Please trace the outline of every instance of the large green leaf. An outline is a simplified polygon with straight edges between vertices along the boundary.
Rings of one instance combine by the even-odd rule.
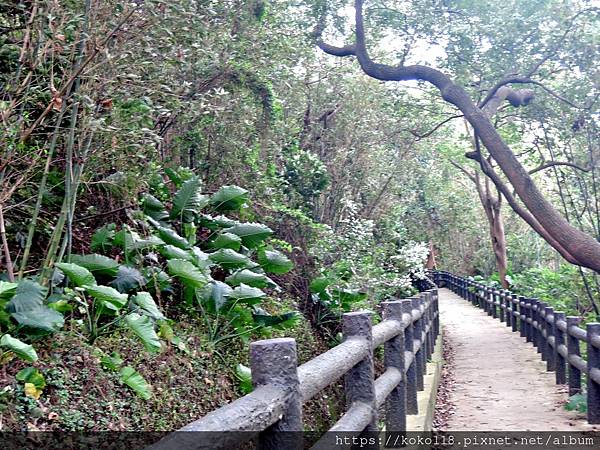
[[[162,320],[166,319],[162,313],[158,308],[152,296],[147,292],[138,292],[133,298],[133,303],[137,305],[141,308],[141,314],[147,315],[153,319],[158,320]]]
[[[70,263],[58,263],[54,265],[63,272],[75,286],[79,287],[95,285],[96,281],[92,273],[86,268],[76,264]]]
[[[227,248],[237,251],[239,251],[242,244],[242,239],[238,236],[232,233],[225,232],[220,234],[211,242],[211,246],[218,249]]]
[[[294,266],[293,262],[284,254],[275,250],[271,250],[261,249],[258,253],[258,261],[262,268],[267,272],[278,274],[283,274],[289,272]]]
[[[219,281],[212,281],[203,288],[198,290],[196,295],[199,295],[204,305],[208,305],[211,311],[215,312],[220,310],[226,303],[230,294],[233,290],[231,287],[224,283]]]
[[[139,251],[165,244],[159,237],[152,235],[146,238],[141,238],[137,232],[124,228],[115,234],[114,245],[128,252]]]
[[[129,366],[125,366],[120,371],[120,375],[121,381],[131,388],[137,395],[146,400],[151,399],[151,387],[146,381],[136,370]]]
[[[229,294],[229,298],[233,300],[251,305],[257,304],[267,295],[259,289],[251,287],[242,283],[237,287]]]
[[[249,248],[254,248],[261,244],[268,237],[273,234],[273,231],[265,225],[258,223],[240,223],[228,228],[227,232],[241,236],[244,245]]]
[[[320,277],[318,277],[312,280],[310,284],[310,291],[313,293],[320,293],[326,291],[327,287],[333,282],[332,280],[324,276]]]
[[[154,321],[149,317],[145,315],[140,315],[136,313],[130,313],[125,318],[126,322],[129,327],[141,340],[147,350],[153,353],[159,352],[162,346],[154,328]]]
[[[160,239],[166,243],[185,250],[190,248],[190,243],[186,239],[182,237],[175,231],[169,228],[158,226],[157,229]]]
[[[189,261],[194,263],[195,258],[187,251],[172,245],[165,245],[159,249],[161,255],[168,259],[180,259]]]
[[[4,334],[0,340],[0,346],[7,348],[20,358],[24,360],[29,362],[33,362],[37,361],[38,357],[36,352],[34,348],[30,345],[23,342],[16,338],[14,338],[9,334]]]
[[[283,314],[279,315],[257,314],[253,314],[254,321],[258,324],[267,327],[271,327],[284,325],[293,323],[297,318],[298,316],[296,312],[290,312]]]
[[[158,221],[163,221],[169,218],[169,215],[164,205],[155,197],[150,194],[145,193],[142,198],[142,206],[144,214]]]
[[[113,244],[113,240],[115,236],[115,232],[116,224],[108,224],[96,230],[91,239],[90,247],[91,251],[95,251],[108,252],[112,248]]]
[[[231,249],[221,249],[209,255],[210,260],[218,264],[222,267],[227,269],[250,268],[258,266],[247,257]]]
[[[227,277],[225,281],[232,286],[238,286],[243,283],[249,286],[258,288],[275,287],[277,286],[271,279],[264,274],[256,273],[247,269],[243,269],[235,272],[235,273]]]
[[[117,277],[109,284],[121,293],[125,293],[138,288],[146,285],[146,281],[140,272],[135,268],[127,266],[121,265],[118,269]]]
[[[238,380],[240,389],[244,395],[248,394],[248,393],[252,392],[253,388],[251,370],[250,368],[240,363],[236,366],[235,373],[236,377]]]
[[[203,270],[208,268],[214,264],[209,258],[209,254],[205,253],[199,247],[192,247],[193,259],[193,263],[198,267]]]
[[[88,294],[109,310],[118,311],[127,303],[128,295],[120,292],[113,288],[108,286],[84,286]]]
[[[30,310],[12,313],[11,316],[22,326],[44,331],[49,332],[55,332],[62,328],[64,324],[64,319],[62,315],[54,309],[48,307],[44,305],[42,305]]]
[[[210,203],[213,208],[219,211],[223,211],[238,210],[248,199],[248,191],[238,186],[230,185],[232,186],[222,186],[210,199]]]
[[[167,265],[170,275],[177,277],[185,286],[195,288],[200,288],[206,285],[209,281],[207,277],[195,266],[190,262],[183,260],[174,259],[168,261]]]
[[[212,230],[217,230],[221,228],[229,228],[239,223],[239,222],[222,215],[214,217],[203,213],[200,217],[200,225],[205,228]]]
[[[0,280],[0,299],[4,299],[12,297],[15,293],[18,285],[18,283],[13,283]]]
[[[170,215],[171,219],[181,218],[183,222],[189,222],[193,221],[195,216],[203,207],[207,205],[209,200],[208,197],[201,194],[201,181],[199,177],[196,176],[184,182],[181,188],[175,195],[173,199],[173,203]]]
[[[113,259],[99,254],[88,254],[86,255],[71,255],[71,262],[77,265],[85,268],[94,273],[96,272],[103,275],[114,276],[118,273],[119,263]]]
[[[32,310],[42,306],[47,293],[47,289],[36,282],[25,279],[19,282],[14,295],[10,301],[6,305],[5,310],[10,313],[15,313]]]

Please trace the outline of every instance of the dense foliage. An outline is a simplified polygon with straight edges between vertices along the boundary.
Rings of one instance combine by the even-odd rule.
[[[296,336],[306,358],[337,341],[340,313],[366,308],[378,315],[381,300],[412,295],[432,245],[438,268],[500,282],[482,200],[472,179],[486,179],[478,163],[463,156],[478,146],[461,113],[423,82],[383,83],[363,75],[353,60],[328,56],[316,49],[314,30],[322,26],[325,38],[340,42],[352,28],[346,1],[147,0],[143,2],[29,0],[0,6],[0,306],[0,411],[11,429],[38,429],[126,428],[171,429],[193,417],[157,418],[146,424],[140,406],[124,426],[127,404],[170,405],[197,417],[198,412],[174,399],[187,389],[200,397],[202,412],[251,389],[247,364],[247,341],[272,336]],[[503,103],[494,116],[494,125],[546,197],[574,226],[600,241],[598,114],[598,10],[585,1],[473,1],[366,2],[370,53],[389,63],[426,63],[446,72],[480,102],[498,80],[529,68],[534,101],[518,108]],[[590,318],[599,314],[600,280],[595,272],[567,263],[504,202],[502,207],[510,287],[520,293],[541,298],[569,313]],[[122,416],[89,409],[80,371],[113,388],[94,394],[108,396]],[[325,396],[315,407],[334,413],[335,408]],[[168,384],[171,376],[181,381],[180,391]],[[215,382],[227,396],[217,397]]]

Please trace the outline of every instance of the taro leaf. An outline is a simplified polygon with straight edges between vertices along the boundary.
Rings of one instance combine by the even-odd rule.
[[[195,266],[191,263],[184,260],[174,259],[168,261],[167,265],[170,275],[177,277],[185,286],[193,288],[203,288],[209,281],[205,275]]]
[[[6,305],[5,310],[10,313],[14,313],[28,311],[42,306],[47,293],[47,289],[36,282],[26,279],[19,282],[13,297]]]
[[[229,228],[239,223],[234,220],[221,215],[216,217],[204,214],[200,216],[200,225],[205,228],[212,230],[216,230],[222,228]]]
[[[238,186],[230,185],[232,186],[222,186],[210,199],[210,203],[213,208],[219,211],[225,211],[238,210],[248,199],[248,191]]]
[[[159,237],[164,243],[172,245],[181,249],[186,250],[190,248],[190,245],[188,241],[173,230],[169,228],[159,226],[157,228]]]
[[[237,287],[229,294],[229,298],[236,301],[247,304],[252,305],[260,303],[261,299],[267,295],[259,289],[251,287],[242,283]]]
[[[258,266],[253,262],[246,256],[239,253],[231,249],[221,249],[211,254],[210,253],[209,257],[211,261],[218,264],[222,267],[227,269],[250,268]]]
[[[138,396],[146,400],[151,399],[151,387],[146,381],[136,370],[129,366],[125,366],[120,371],[120,375],[121,381],[131,388]]]
[[[229,295],[233,292],[233,289],[223,282],[217,281],[212,281],[203,288],[197,291],[197,293],[200,297],[203,303],[208,306],[214,312],[218,311],[225,305],[228,300]]]
[[[124,228],[117,233],[116,233],[114,241],[115,246],[119,247],[128,252],[144,250],[145,249],[155,247],[160,245],[164,245],[164,242],[156,236],[151,235],[147,238],[143,239],[135,232]]]
[[[167,340],[172,344],[176,346],[180,350],[188,355],[192,354],[191,353],[188,348],[188,347],[182,339],[175,335],[173,329],[166,321],[162,321],[160,324],[158,335]]]
[[[100,359],[101,365],[106,369],[114,371],[117,371],[124,361],[118,352],[112,352],[110,356],[108,355],[103,355]]]
[[[117,275],[114,279],[109,285],[113,287],[122,293],[125,293],[135,289],[137,289],[145,285],[146,281],[139,271],[135,268],[122,265],[118,269]]]
[[[258,261],[262,268],[267,272],[278,274],[284,274],[290,271],[294,266],[293,262],[285,255],[278,251],[261,249],[258,253]]]
[[[93,273],[98,273],[103,275],[114,276],[118,273],[119,263],[113,259],[99,254],[90,254],[86,255],[71,255],[71,262],[87,269]]]
[[[203,270],[208,268],[213,265],[212,261],[209,258],[209,254],[203,252],[200,248],[196,247],[192,247],[193,259],[193,263],[198,267]]]
[[[86,268],[76,264],[68,263],[56,263],[55,266],[63,272],[75,286],[80,287],[85,286],[96,285],[96,281],[92,273]]]
[[[54,309],[48,307],[43,305],[30,310],[12,313],[12,317],[22,326],[44,331],[49,332],[57,331],[63,327],[64,323],[64,319],[62,315]]]
[[[13,283],[0,280],[0,299],[6,299],[11,297],[15,294],[18,283]]]
[[[140,315],[136,313],[130,313],[125,318],[125,320],[130,329],[138,336],[144,345],[144,346],[149,352],[154,353],[159,352],[161,348],[161,343],[154,329],[154,321],[149,317],[145,315]]]
[[[115,224],[108,224],[98,229],[92,236],[91,241],[90,250],[95,251],[108,252],[113,246],[113,240],[115,236]]]
[[[238,236],[231,233],[226,232],[220,234],[211,242],[211,246],[218,249],[227,248],[237,251],[239,251],[242,243],[242,239]]]
[[[249,270],[245,269],[236,272],[233,274],[227,277],[225,281],[232,286],[238,286],[242,283],[252,287],[260,288],[273,287],[277,287],[277,285],[268,277],[264,274],[256,273]]]
[[[192,222],[201,209],[208,204],[209,200],[207,196],[202,195],[200,190],[201,186],[201,181],[199,177],[196,176],[184,182],[181,188],[175,195],[173,199],[173,203],[170,215],[172,219],[180,218],[184,222]]]
[[[570,397],[568,402],[564,406],[565,409],[569,411],[577,411],[583,413],[587,413],[587,394],[578,393]]]
[[[288,325],[298,318],[296,311],[283,314],[279,315],[257,314],[253,314],[254,321],[258,324],[262,326],[268,327],[272,327],[282,325]]]
[[[15,376],[16,380],[24,382],[33,384],[37,388],[42,389],[46,387],[46,383],[45,379],[41,373],[37,368],[31,367],[27,367],[20,370]]]
[[[189,261],[194,263],[194,257],[187,251],[181,249],[172,245],[166,245],[161,247],[159,251],[160,251],[161,255],[168,259],[180,259]]]
[[[150,194],[143,194],[142,202],[143,212],[148,216],[157,221],[162,221],[169,218],[169,215],[164,205],[155,197]]]
[[[242,238],[243,244],[244,245],[249,248],[255,248],[273,233],[271,229],[265,225],[257,223],[239,223],[228,229],[228,232],[235,234]]]
[[[112,287],[104,286],[85,286],[86,292],[101,304],[108,309],[117,312],[127,303],[128,298],[127,294],[121,293]]]
[[[28,367],[19,371],[16,375],[16,379],[20,381],[24,382],[24,390],[26,395],[33,398],[37,400],[41,396],[43,389],[46,385],[45,379],[38,369],[32,367]]]
[[[253,388],[251,370],[250,368],[240,363],[235,367],[235,375],[239,382],[239,387],[242,393],[245,395],[252,392]]]
[[[36,352],[34,348],[30,345],[23,342],[16,338],[14,338],[9,334],[4,334],[0,340],[0,346],[7,348],[20,358],[24,360],[29,362],[33,362],[37,361],[38,357]]]
[[[367,298],[367,293],[354,290],[345,290],[337,289],[332,291],[334,298],[338,301],[340,305],[344,310],[349,311],[352,304],[356,302],[361,301]]]
[[[138,292],[133,298],[133,303],[137,305],[141,308],[141,313],[150,317],[156,320],[166,320],[165,316],[161,313],[151,295],[147,292]]]
[[[326,277],[318,277],[314,279],[313,279],[310,284],[310,292],[315,293],[319,293],[324,292],[327,288],[332,282],[332,280]]]

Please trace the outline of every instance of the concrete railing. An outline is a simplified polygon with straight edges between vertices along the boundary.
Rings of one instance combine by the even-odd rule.
[[[427,361],[433,353],[436,340],[439,334],[438,291],[430,280],[420,284],[429,289],[409,299],[382,302],[384,321],[372,327],[369,312],[351,312],[343,315],[343,342],[330,350],[297,367],[296,341],[290,338],[262,340],[250,344],[250,361],[254,391],[212,412],[153,445],[152,449],[180,448],[215,449],[234,448],[243,442],[258,437],[258,449],[303,449],[302,433],[289,433],[303,431],[302,405],[343,376],[346,399],[346,412],[330,430],[358,435],[378,430],[378,410],[385,405],[385,426],[387,432],[402,432],[406,430],[406,416],[418,413],[417,392],[424,389],[424,377]],[[374,349],[384,344],[384,373],[374,379]],[[324,440],[316,443],[315,448],[326,446]]]
[[[556,311],[546,303],[538,300],[517,295],[507,290],[494,289],[464,277],[457,276],[448,272],[436,271],[431,273],[435,283],[440,287],[445,286],[488,313],[492,317],[497,318],[537,348],[537,352],[541,354],[541,359],[547,363],[547,371],[555,372],[556,384],[568,384],[570,396],[582,392],[582,375],[586,375],[587,383],[587,419],[590,424],[600,424],[600,323],[588,323],[585,330],[579,327],[582,317],[566,316],[564,312]],[[586,342],[587,361],[581,357],[580,342]]]

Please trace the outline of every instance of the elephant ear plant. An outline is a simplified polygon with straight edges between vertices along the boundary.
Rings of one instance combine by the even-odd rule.
[[[293,268],[293,264],[287,256],[267,243],[273,231],[264,224],[235,220],[232,215],[241,216],[248,199],[248,191],[238,186],[223,186],[211,195],[202,194],[200,179],[189,173],[171,170],[167,174],[178,189],[171,195],[162,183],[160,188],[141,197],[141,214],[135,229],[125,226],[119,230],[110,225],[98,230],[93,239],[98,249],[113,251],[116,247],[122,254],[123,266],[101,255],[86,255],[85,261],[78,256],[71,261],[86,267],[95,274],[113,277],[105,287],[86,282],[76,286],[80,292],[95,299],[98,304],[90,312],[92,325],[96,317],[127,311],[125,323],[138,335],[150,349],[157,341],[149,332],[151,324],[163,319],[131,309],[139,306],[139,289],[144,288],[144,298],[174,307],[201,318],[210,343],[214,345],[236,338],[247,340],[252,332],[269,333],[269,329],[285,327],[292,324],[296,318],[296,313],[269,314],[265,300],[280,289],[268,274],[285,274]],[[136,296],[123,297],[118,294],[137,292]],[[96,333],[101,333],[106,325],[101,325]],[[169,332],[159,332],[160,335],[169,336]],[[149,333],[136,332],[141,328]]]

